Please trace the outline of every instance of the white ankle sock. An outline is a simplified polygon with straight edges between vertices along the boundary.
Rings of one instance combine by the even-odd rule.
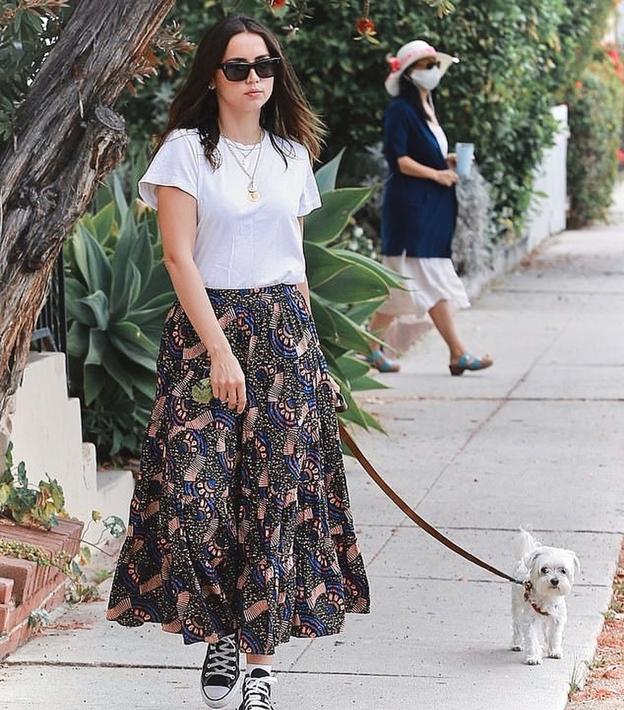
[[[254,664],[247,662],[246,675],[256,677],[260,677],[263,675],[260,673],[253,674],[253,671],[257,669],[263,672],[264,675],[271,675],[271,664]]]

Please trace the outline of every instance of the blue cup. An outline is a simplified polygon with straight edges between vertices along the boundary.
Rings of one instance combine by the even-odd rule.
[[[457,142],[455,148],[457,159],[457,163],[456,170],[459,177],[466,178],[470,176],[474,157],[474,143],[465,143]]]

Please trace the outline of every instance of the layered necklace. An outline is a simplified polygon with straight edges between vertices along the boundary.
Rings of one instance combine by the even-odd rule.
[[[247,188],[247,199],[252,202],[256,202],[262,197],[257,188],[255,181],[255,176],[261,159],[264,133],[261,128],[260,138],[257,142],[244,148],[230,139],[222,133],[221,134],[224,140],[226,146],[243,172],[249,180]],[[245,164],[257,147],[258,155],[253,169],[250,173]]]

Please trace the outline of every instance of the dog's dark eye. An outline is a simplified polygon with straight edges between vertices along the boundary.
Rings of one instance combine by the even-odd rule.
[[[566,575],[567,575],[567,570],[565,568],[561,568],[560,570],[561,574]]]
[[[548,573],[548,568],[544,566],[544,567],[541,568],[541,574],[545,574],[544,575]]]

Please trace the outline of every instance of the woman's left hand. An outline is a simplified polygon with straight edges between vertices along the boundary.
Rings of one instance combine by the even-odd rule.
[[[449,153],[447,156],[447,161],[450,167],[455,168],[457,167],[457,154],[455,153]]]
[[[335,408],[337,412],[343,412],[347,410],[348,406],[347,401],[342,394],[339,385],[328,372],[327,374],[329,383],[332,390],[333,398],[333,403]]]
[[[339,393],[340,391],[340,386],[333,378],[328,372],[327,374],[328,378],[330,382],[332,388],[334,392]]]

